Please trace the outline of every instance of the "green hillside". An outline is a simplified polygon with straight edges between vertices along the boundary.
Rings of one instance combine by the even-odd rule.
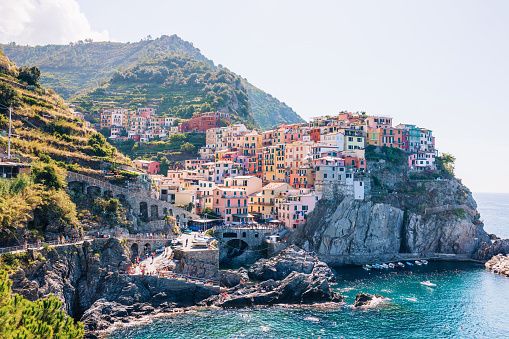
[[[145,40],[134,43],[96,42],[83,42],[67,45],[23,46],[12,44],[0,45],[6,55],[14,62],[19,65],[36,66],[42,70],[41,82],[44,86],[52,89],[64,98],[68,100],[78,94],[82,94],[100,85],[102,81],[106,80],[118,69],[130,67],[141,60],[157,58],[172,52],[186,53],[198,61],[206,62],[213,66],[212,62],[204,57],[192,44],[175,36],[163,36],[154,40]]]
[[[38,66],[42,72],[40,82],[46,87],[50,88],[67,100],[94,96],[99,100],[103,100],[97,94],[109,87],[114,94],[123,95],[125,90],[132,91],[127,94],[133,99],[132,94],[150,92],[155,96],[148,95],[146,103],[153,106],[159,112],[174,114],[174,110],[196,106],[206,102],[220,110],[237,112],[240,120],[250,121],[264,130],[280,123],[302,122],[302,120],[292,109],[269,94],[251,85],[244,80],[238,83],[236,75],[224,68],[219,69],[196,48],[189,42],[183,40],[175,35],[132,43],[96,42],[80,42],[68,45],[22,46],[11,44],[0,46],[8,57],[19,65]],[[137,79],[127,77],[129,81],[136,80],[136,88],[122,84],[122,74],[136,73]],[[178,56],[186,60],[187,65],[182,65],[177,62],[177,66],[157,64]],[[165,76],[164,68],[168,68],[170,78],[165,84],[170,84],[171,88],[158,81]],[[106,96],[105,101],[97,102],[97,107],[119,102]],[[223,72],[226,78],[235,79],[229,84],[219,79],[222,74],[216,72]],[[141,73],[148,68],[154,69],[154,77]],[[211,75],[219,74],[214,83],[214,76],[209,80],[204,78],[208,72]],[[193,73],[196,73],[197,81],[186,82]],[[94,107],[82,107],[88,112],[94,112]],[[130,105],[145,103],[136,101],[127,103]],[[212,90],[203,88],[207,84],[213,86]],[[161,74],[157,73],[161,66],[163,69]],[[247,102],[243,102],[245,93]],[[94,95],[87,95],[93,91]],[[214,104],[216,97],[218,101]]]
[[[275,127],[280,124],[287,124],[305,122],[300,116],[284,103],[281,102],[269,94],[261,90],[244,80],[242,80],[248,94],[250,104],[251,112],[262,129],[269,129]]]
[[[96,113],[105,108],[121,107],[132,110],[142,107],[156,108],[157,112],[184,119],[189,119],[197,112],[204,112],[214,110],[230,113],[236,122],[242,122],[255,128],[256,122],[250,113],[248,96],[240,78],[225,68],[215,69],[205,62],[200,62],[186,54],[171,54],[160,58],[143,61],[128,69],[115,72],[109,81],[85,95],[74,97],[73,103],[78,106],[80,111],[87,113]]]

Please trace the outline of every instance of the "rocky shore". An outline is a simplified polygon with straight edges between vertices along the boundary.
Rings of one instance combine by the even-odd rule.
[[[134,323],[182,312],[192,311],[196,306],[203,307],[213,306],[226,308],[282,304],[307,304],[333,302],[343,302],[343,296],[331,290],[330,282],[334,280],[334,276],[330,268],[312,253],[308,253],[292,245],[273,258],[258,260],[248,271],[244,269],[221,271],[223,284],[230,287],[220,295],[206,286],[187,283],[183,280],[160,278],[153,276],[133,276],[124,273],[130,262],[128,248],[118,240],[112,238],[99,242],[87,242],[79,246],[72,245],[40,250],[43,259],[38,259],[34,253],[34,262],[27,267],[21,267],[9,277],[13,280],[12,290],[31,300],[47,297],[51,293],[63,301],[65,312],[84,323],[87,337],[94,338],[100,333],[114,328],[119,325]]]
[[[490,271],[493,273],[509,277],[509,255],[503,256],[505,255],[499,254],[498,254],[485,263],[485,267]]]

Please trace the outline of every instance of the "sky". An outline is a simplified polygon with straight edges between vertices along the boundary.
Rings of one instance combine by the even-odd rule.
[[[281,1],[273,0],[241,1],[99,0],[0,0],[0,42],[36,45],[67,43],[87,38],[97,41],[135,42],[149,35],[153,37],[175,34],[195,45],[206,57],[248,79],[251,83],[276,97],[291,107],[306,120],[314,116],[331,115],[343,110],[364,111],[372,115],[390,115],[396,123],[410,123],[433,130],[439,151],[456,156],[456,174],[473,192],[509,192],[509,139],[504,133],[509,123],[509,1],[432,1],[338,1]]]

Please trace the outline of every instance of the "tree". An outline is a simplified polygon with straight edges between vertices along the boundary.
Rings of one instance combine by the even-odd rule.
[[[447,178],[452,178],[454,177],[455,163],[456,158],[451,154],[447,153],[443,153],[441,156],[436,158],[436,161],[437,169],[441,171],[442,175]]]
[[[52,188],[57,190],[65,187],[65,174],[62,169],[58,168],[57,164],[51,163],[53,164],[39,163],[34,163],[32,166],[32,170],[34,182],[44,185],[48,189]]]
[[[4,105],[5,106],[12,106],[14,107],[19,105],[20,103],[20,98],[16,90],[10,85],[6,83],[2,82],[0,82],[0,104]],[[5,113],[6,112],[3,108],[0,112]]]
[[[39,80],[41,73],[41,72],[38,67],[34,66],[30,68],[26,67],[28,66],[23,66],[20,70],[17,78],[22,81],[26,82],[28,85],[39,86]]]
[[[9,280],[7,272],[2,270],[0,274],[0,337],[5,338],[83,338],[84,332],[84,327],[82,323],[74,324],[73,319],[61,310],[62,302],[57,298],[51,295],[47,298],[37,300],[33,302],[25,299],[21,296],[17,294],[11,295],[11,289],[12,281]]]
[[[204,103],[200,108],[200,113],[210,112],[212,109],[209,103]]]
[[[186,154],[190,154],[195,152],[195,146],[192,144],[188,142],[187,142],[180,147],[180,151]]]

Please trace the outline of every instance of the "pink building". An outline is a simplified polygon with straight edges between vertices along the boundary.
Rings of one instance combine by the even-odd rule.
[[[245,191],[241,189],[237,189],[221,187],[214,189],[212,197],[213,201],[213,208],[214,212],[222,217],[225,224],[229,224],[236,223],[234,224],[252,222],[253,218],[248,212],[247,195]]]
[[[278,220],[283,222],[286,227],[295,229],[306,224],[308,214],[314,210],[316,203],[322,196],[314,193],[291,195],[276,199],[276,205],[278,213]]]
[[[138,160],[134,160],[133,162],[137,168],[143,169],[144,170],[148,173],[152,175],[159,173],[160,169],[160,163],[156,161]]]

